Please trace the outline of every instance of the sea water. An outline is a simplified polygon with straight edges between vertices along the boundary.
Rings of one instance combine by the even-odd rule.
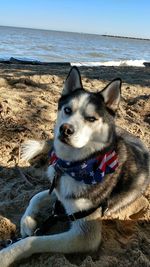
[[[123,64],[132,65],[141,65],[144,61],[150,62],[150,41],[148,40],[126,38],[110,37],[92,34],[78,33],[44,30],[0,26],[0,59],[7,59],[11,57],[30,60],[31,59],[40,61],[45,62],[73,62],[81,64],[90,64],[96,65],[101,63],[104,65],[119,65]]]

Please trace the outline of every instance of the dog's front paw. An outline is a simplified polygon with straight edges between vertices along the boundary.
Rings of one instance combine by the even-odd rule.
[[[35,230],[36,230],[37,224],[36,220],[32,217],[28,215],[24,215],[21,220],[21,227],[20,232],[21,230],[21,235],[23,238],[27,236],[31,236],[33,235]]]

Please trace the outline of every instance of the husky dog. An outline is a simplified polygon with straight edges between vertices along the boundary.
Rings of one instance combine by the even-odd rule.
[[[1,266],[5,267],[16,261],[30,256],[35,253],[54,252],[68,253],[93,251],[97,249],[101,241],[101,226],[100,219],[103,213],[109,215],[122,209],[138,198],[145,190],[149,182],[149,153],[142,143],[138,139],[121,129],[116,127],[114,121],[115,115],[120,101],[121,79],[115,79],[105,87],[102,91],[94,93],[87,91],[83,88],[79,71],[76,67],[73,67],[69,73],[64,85],[63,91],[58,103],[58,114],[54,134],[54,142],[53,147],[49,154],[50,159],[47,174],[53,186],[53,191],[50,195],[48,190],[39,193],[32,198],[21,220],[21,232],[23,239],[4,249],[0,253],[0,258]],[[34,232],[37,227],[36,217],[41,208],[45,205],[52,205],[58,199],[62,204],[66,212],[65,219],[70,221],[70,230],[59,234],[34,236]],[[29,160],[50,149],[48,142],[29,141],[23,148],[24,158]]]

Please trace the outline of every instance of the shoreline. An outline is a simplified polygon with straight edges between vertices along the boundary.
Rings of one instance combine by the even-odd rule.
[[[129,66],[136,67],[150,67],[150,62],[142,60],[125,60],[100,62],[100,61],[92,61],[85,62],[87,61],[81,62],[63,62],[65,61],[57,62],[50,62],[40,61],[35,59],[25,58],[13,57],[11,57],[6,59],[4,58],[0,58],[0,64],[14,64],[39,65],[46,65],[51,66],[55,65],[59,66],[60,65],[65,67],[66,66],[70,66],[70,67],[75,65],[79,67],[83,66],[88,67],[93,67],[106,66],[111,67],[109,66],[116,67],[114,66],[121,67]]]
[[[149,72],[150,74],[150,66],[145,67],[125,66],[124,65],[120,66],[87,66],[81,65],[78,66],[82,73],[83,77],[87,77],[89,79],[94,79],[105,81],[110,81],[118,77],[122,79],[123,83],[134,85],[150,87]],[[19,59],[19,61],[15,59],[15,61],[9,62],[0,62],[0,77],[13,80],[19,76],[26,78],[30,77],[31,81],[34,75],[41,75],[45,76],[52,75],[64,77],[64,79],[71,67],[71,65],[69,62],[60,62],[62,63],[57,62],[37,64],[31,61],[26,62],[23,64]]]

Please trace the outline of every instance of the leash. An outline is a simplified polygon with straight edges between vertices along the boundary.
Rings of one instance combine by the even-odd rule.
[[[42,225],[35,231],[36,235],[42,235],[46,233],[49,229],[51,225],[52,226],[59,222],[66,222],[70,223],[80,219],[82,219],[90,215],[94,212],[99,208],[102,207],[102,214],[104,214],[104,210],[105,212],[107,206],[106,201],[105,203],[101,203],[101,204],[88,210],[79,211],[69,215],[65,214],[58,214],[54,212],[54,214],[50,215],[46,221],[44,221]],[[61,204],[62,203],[58,204],[61,205]]]
[[[49,229],[51,225],[52,226],[59,222],[66,222],[70,223],[80,219],[82,219],[90,215],[94,212],[99,208],[101,207],[102,211],[102,217],[107,208],[107,200],[106,200],[102,202],[98,205],[87,210],[84,210],[80,211],[70,214],[69,215],[65,214],[65,210],[63,206],[59,200],[57,200],[54,205],[54,207],[51,215],[42,223],[40,227],[36,229],[35,233],[37,234],[35,235],[42,235],[46,233]],[[56,174],[50,187],[49,194],[51,194],[56,186],[58,182],[58,178],[59,179],[62,172],[60,169]]]
[[[106,200],[100,203],[95,207],[89,208],[91,209],[79,211],[68,215],[65,212],[65,210],[60,201],[57,200],[55,203],[52,213],[34,232],[34,236],[37,236],[45,234],[49,230],[50,226],[52,226],[59,222],[66,222],[70,223],[86,217],[90,215],[96,211],[97,209],[101,207],[102,211],[102,217],[107,208],[107,198]],[[58,165],[57,167],[56,173],[55,175],[49,190],[49,194],[51,194],[56,187],[57,187],[58,181],[63,173],[63,171]],[[4,248],[8,247],[13,244],[23,239],[21,238],[15,238],[13,239],[8,239],[4,241],[0,241],[0,250]]]
[[[65,214],[65,211],[60,201],[56,201],[55,206],[55,207],[52,214],[41,224],[39,228],[37,228],[34,232],[34,236],[38,236],[46,234],[50,228],[50,226],[52,226],[58,223],[59,222],[66,222],[70,223],[76,221],[76,220],[84,218],[90,215],[94,212],[99,208],[101,207],[102,209],[102,216],[107,207],[107,203],[106,201],[100,204],[96,207],[94,207],[88,210],[79,211],[69,215]],[[8,247],[13,244],[25,238],[15,238],[13,239],[8,239],[4,241],[0,241],[0,250],[4,248]],[[57,213],[59,210],[59,214]],[[62,212],[60,215],[60,211]]]

